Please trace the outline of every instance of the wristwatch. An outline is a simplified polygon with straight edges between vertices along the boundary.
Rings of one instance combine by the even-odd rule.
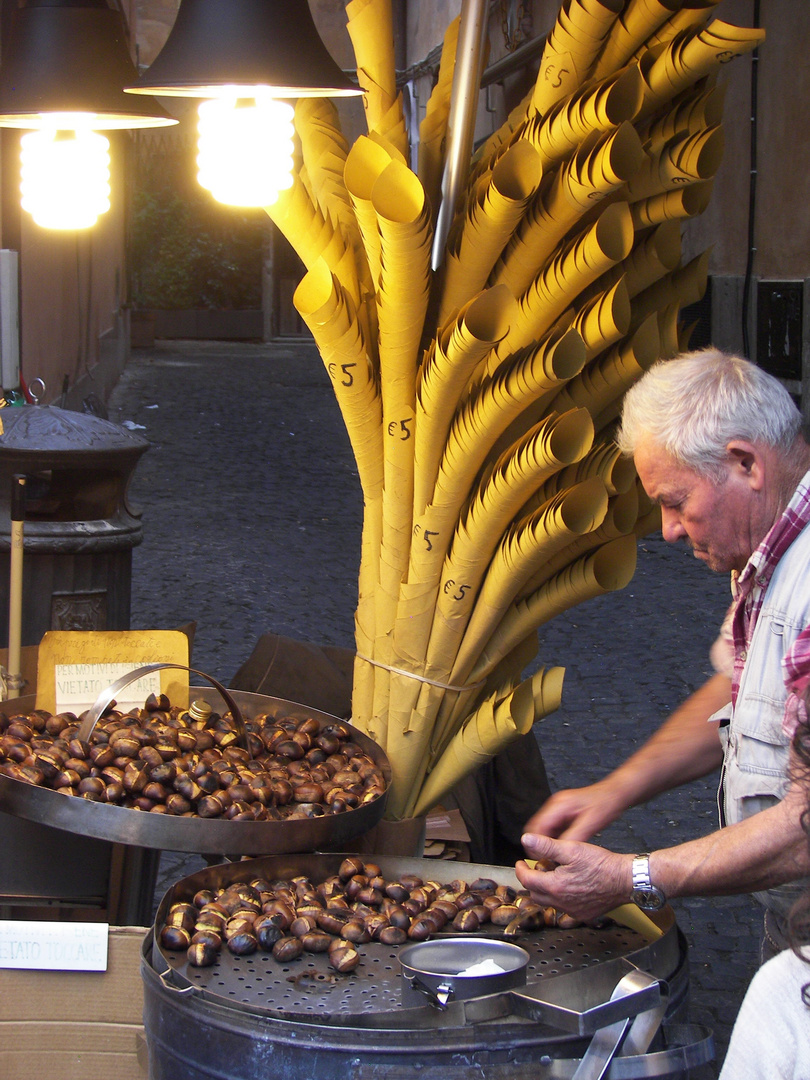
[[[634,856],[632,865],[632,884],[631,901],[635,903],[643,910],[653,911],[660,910],[667,903],[665,893],[658,887],[652,884],[650,878],[649,853],[645,853]]]

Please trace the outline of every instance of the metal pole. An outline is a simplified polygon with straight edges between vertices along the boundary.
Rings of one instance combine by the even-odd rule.
[[[10,577],[9,598],[8,695],[9,699],[19,697],[22,683],[21,660],[22,592],[23,556],[24,506],[24,491],[26,479],[23,475],[15,474],[12,480],[11,503],[11,516]]]
[[[456,60],[451,92],[451,101],[448,122],[447,147],[441,191],[442,196],[436,223],[432,256],[432,266],[435,271],[443,261],[445,244],[458,203],[459,197],[467,178],[473,143],[485,40],[488,29],[488,0],[462,0],[462,4]]]

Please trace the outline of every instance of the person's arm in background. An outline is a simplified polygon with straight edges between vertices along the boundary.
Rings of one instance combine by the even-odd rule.
[[[656,795],[702,776],[718,768],[722,762],[722,749],[718,735],[718,724],[707,719],[731,700],[731,683],[726,675],[715,674],[673,713],[639,751],[606,777],[587,787],[561,790],[551,796],[526,824],[524,832],[569,840],[586,840],[616,819],[628,808],[645,802]]]

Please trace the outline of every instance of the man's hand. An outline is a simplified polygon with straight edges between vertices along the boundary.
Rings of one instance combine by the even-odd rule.
[[[779,803],[708,835],[671,847],[651,851],[650,877],[670,899],[685,896],[704,896],[757,892],[810,875],[810,853],[802,823],[807,804],[806,786],[795,780]],[[522,860],[516,864],[516,876],[536,902],[587,921],[629,900],[632,890],[632,855],[616,854],[598,846],[526,832],[520,839],[528,856],[554,868],[533,870]]]
[[[524,832],[568,840],[585,841],[615,820],[623,813],[628,806],[607,779],[586,787],[561,790],[552,795],[525,825]]]
[[[582,843],[558,840],[542,835],[526,834],[521,839],[529,858],[552,861],[556,866],[552,870],[530,869],[526,862],[520,860],[516,866],[516,874],[523,887],[529,890],[533,899],[542,906],[551,906],[576,918],[585,921],[595,918],[629,900],[632,889],[632,856],[616,854],[596,846]]]
[[[524,831],[567,840],[585,841],[615,820],[630,807],[643,803],[663,792],[710,773],[722,764],[722,749],[718,734],[718,721],[709,722],[709,717],[731,700],[731,683],[725,675],[716,674],[680,706],[645,744],[623,764],[599,781],[586,787],[566,789],[556,793],[528,820]]]

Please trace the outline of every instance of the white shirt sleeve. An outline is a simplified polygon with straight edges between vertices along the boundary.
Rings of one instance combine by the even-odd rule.
[[[791,950],[786,950],[767,962],[754,976],[744,999],[734,1026],[719,1080],[810,1080],[810,1010],[802,998],[802,988],[810,982],[810,963],[801,959]],[[810,951],[805,950],[805,956],[810,960]]]

